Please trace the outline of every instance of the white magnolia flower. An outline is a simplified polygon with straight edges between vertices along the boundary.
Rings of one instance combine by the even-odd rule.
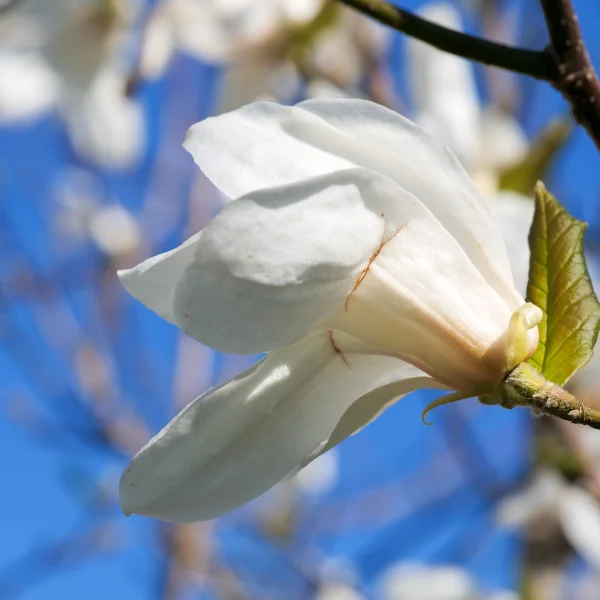
[[[510,367],[531,355],[537,345],[540,310],[525,303],[514,287],[502,238],[486,207],[455,157],[408,120],[379,105],[360,99],[309,100],[291,108],[263,101],[194,125],[184,144],[209,179],[232,200],[206,228],[175,249],[119,274],[125,287],[144,304],[194,338],[222,352],[246,354],[270,353],[252,368],[195,400],[136,456],[120,481],[123,512],[150,515],[173,521],[207,520],[250,500],[370,422],[394,400],[420,387],[451,389],[466,397],[497,384]]]

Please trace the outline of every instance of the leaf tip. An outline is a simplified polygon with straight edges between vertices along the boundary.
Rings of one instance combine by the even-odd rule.
[[[542,180],[538,180],[535,185],[534,192],[535,190],[535,195],[539,197],[547,193],[547,190]]]

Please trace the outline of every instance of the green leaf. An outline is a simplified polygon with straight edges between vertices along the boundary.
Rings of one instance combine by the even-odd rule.
[[[592,356],[600,325],[600,306],[592,288],[584,257],[583,238],[587,224],[572,217],[539,181],[536,187],[536,207],[529,238],[531,255],[527,299],[542,309],[544,317],[539,326],[540,344],[529,362],[550,381],[562,385],[579,369],[586,365]]]

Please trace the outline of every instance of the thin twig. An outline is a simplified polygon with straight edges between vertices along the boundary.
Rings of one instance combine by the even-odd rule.
[[[554,72],[552,60],[543,52],[517,48],[493,42],[444,27],[422,18],[410,12],[381,0],[340,0],[341,2],[378,21],[437,48],[442,51],[457,55],[471,60],[519,73],[543,80],[550,80]]]
[[[544,12],[550,39],[550,45],[543,50],[536,51],[508,46],[449,29],[431,22],[383,0],[338,0],[343,3],[380,22],[443,51],[474,61],[547,81],[560,92],[569,104],[576,121],[584,127],[600,151],[600,84],[584,44],[576,15],[571,0],[540,0]]]
[[[523,406],[531,408],[534,413],[540,415],[551,415],[563,420],[573,423],[586,425],[594,429],[600,430],[600,410],[584,404],[561,387],[545,379],[543,375],[528,363],[520,363],[507,377],[503,383],[503,396],[500,404],[506,408],[513,408],[517,406]]]
[[[547,26],[551,44],[546,51],[555,63],[556,71],[551,83],[570,104],[575,120],[584,127],[600,150],[600,85],[584,43],[578,21],[571,0],[540,0]]]

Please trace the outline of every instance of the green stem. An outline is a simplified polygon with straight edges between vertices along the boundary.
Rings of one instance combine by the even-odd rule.
[[[554,74],[553,63],[545,52],[516,48],[493,42],[450,29],[436,24],[383,0],[339,0],[343,3],[384,24],[446,52],[488,65],[505,69],[540,79],[549,81]]]
[[[585,405],[561,387],[545,379],[543,375],[530,365],[526,363],[520,363],[508,376],[503,385],[503,397],[500,404],[506,408],[513,408],[517,406],[524,406],[529,407],[535,412],[542,414],[551,415],[569,422],[586,425],[596,429],[600,429],[600,411]]]

